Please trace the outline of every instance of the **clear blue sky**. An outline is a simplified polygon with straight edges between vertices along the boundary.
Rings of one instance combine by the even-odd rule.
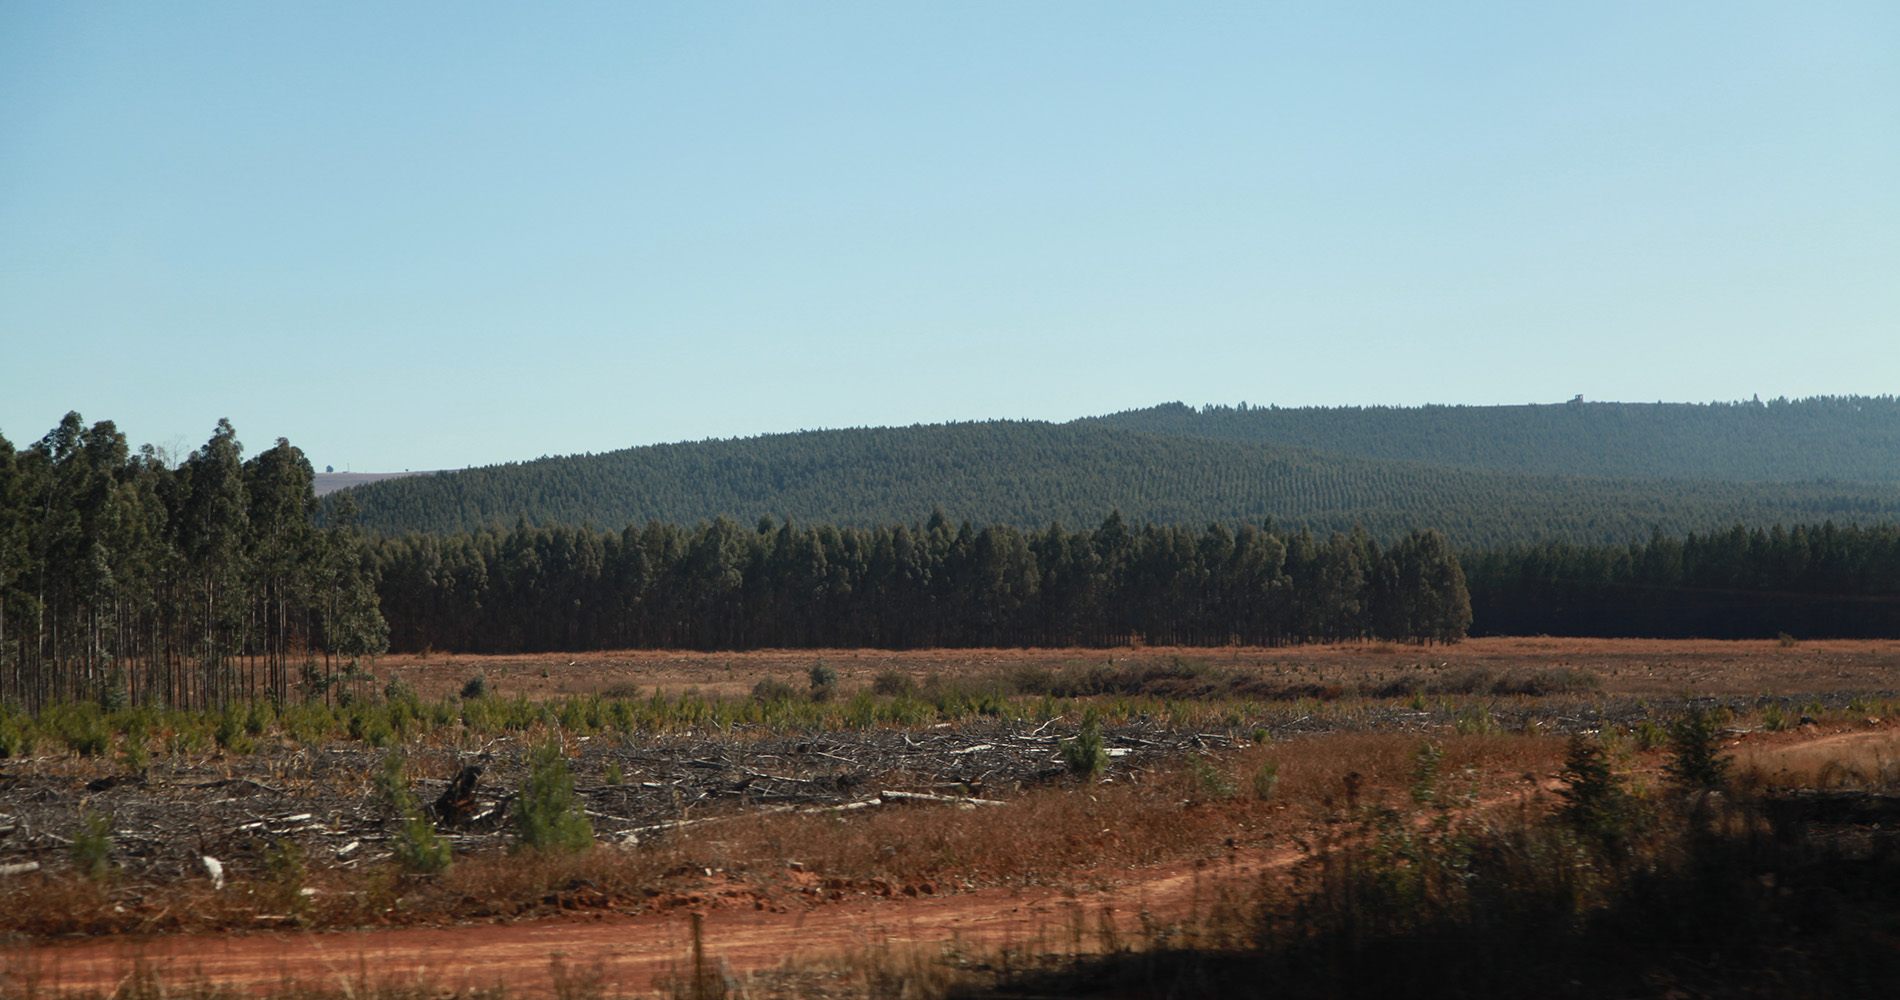
[[[1304,405],[1727,399],[1900,391],[1900,3],[1120,4],[1086,3],[788,4],[0,3],[0,432],[19,445],[36,440],[68,410],[116,422],[135,441],[193,448],[226,416],[252,452],[286,436],[317,464],[367,471],[457,467],[658,442],[811,428],[1011,417],[1058,420],[1169,401]]]

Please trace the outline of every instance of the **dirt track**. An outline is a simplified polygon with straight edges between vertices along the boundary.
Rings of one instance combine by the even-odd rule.
[[[441,992],[506,984],[512,995],[548,995],[553,990],[552,965],[557,955],[568,969],[598,976],[609,992],[642,992],[690,967],[692,914],[702,914],[707,959],[739,974],[874,946],[921,946],[936,955],[944,942],[960,941],[991,946],[1044,942],[1053,948],[1067,935],[1078,910],[1092,932],[1105,908],[1122,934],[1138,932],[1142,912],[1164,919],[1213,900],[1221,883],[1244,884],[1268,866],[1289,864],[1300,856],[1293,850],[1233,852],[1228,860],[1210,865],[1187,864],[1125,874],[1126,881],[1105,891],[1082,893],[1042,886],[926,896],[862,896],[785,914],[745,906],[743,888],[720,900],[717,889],[696,895],[702,901],[662,913],[444,928],[417,928],[330,934],[270,933],[59,942],[10,953],[6,975],[17,984],[30,975],[52,990],[110,991],[141,965],[171,984],[202,979],[235,989],[273,990],[293,981],[334,989],[367,981],[421,983]]]

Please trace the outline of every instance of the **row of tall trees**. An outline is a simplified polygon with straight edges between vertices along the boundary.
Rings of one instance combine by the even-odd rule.
[[[323,531],[316,527],[312,469],[301,452],[284,440],[247,460],[231,424],[221,420],[210,439],[176,466],[149,445],[134,453],[111,421],[86,426],[78,413],[69,413],[53,431],[21,450],[0,436],[0,701],[32,707],[66,699],[106,697],[200,708],[255,697],[287,698],[306,665],[320,653],[330,673],[337,669],[335,655],[354,657],[386,649],[387,633],[356,534],[345,522]]]
[[[1586,546],[1555,542],[1464,554],[1478,632],[1490,634],[1730,638],[1817,637],[1870,638],[1900,636],[1900,525],[1844,526],[1827,523],[1816,526],[1730,529],[1675,538],[1656,531],[1649,540],[1625,545]]]
[[[615,532],[518,524],[513,530],[381,538],[371,547],[383,606],[397,649],[502,652],[609,648],[918,647],[1116,645],[1136,637],[1161,645],[1274,644],[1371,636],[1418,642],[1451,642],[1462,638],[1472,615],[1457,556],[1437,531],[1414,531],[1385,548],[1363,529],[1323,538],[1250,525],[1130,527],[1117,512],[1093,530],[954,525],[940,511],[923,524],[865,529],[759,521],[754,529],[722,517],[690,529],[656,521]]]

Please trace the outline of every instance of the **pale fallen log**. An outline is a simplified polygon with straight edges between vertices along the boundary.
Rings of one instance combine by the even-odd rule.
[[[24,862],[0,865],[0,876],[10,876],[31,873],[40,869],[40,863],[36,861]]]
[[[888,802],[913,802],[956,805],[963,808],[973,808],[977,806],[1000,806],[1008,804],[1001,800],[941,795],[929,793],[894,791],[880,791],[880,798]]]

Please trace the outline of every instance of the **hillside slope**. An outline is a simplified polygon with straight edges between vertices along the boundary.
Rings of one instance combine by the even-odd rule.
[[[1684,404],[1576,403],[1556,405],[1279,408],[1207,407],[1199,410],[1177,403],[1078,420],[1075,424],[1255,443],[1305,447],[1327,452],[1501,471],[1584,476],[1777,482],[1818,480],[1900,483],[1900,397],[1827,397],[1763,403]]]
[[[610,529],[654,519],[687,524],[724,514],[748,523],[762,516],[844,526],[919,521],[938,506],[953,518],[986,523],[1092,525],[1116,508],[1132,521],[1195,524],[1275,519],[1283,525],[1324,530],[1362,524],[1384,538],[1418,526],[1438,527],[1461,546],[1537,540],[1626,541],[1659,528],[1673,533],[1743,523],[1893,520],[1900,517],[1900,489],[1881,485],[1750,484],[1592,479],[1476,471],[1199,437],[1150,434],[1095,424],[987,422],[814,432],[646,447],[392,480],[352,489],[363,526],[387,532],[459,530],[513,522],[587,524]]]

